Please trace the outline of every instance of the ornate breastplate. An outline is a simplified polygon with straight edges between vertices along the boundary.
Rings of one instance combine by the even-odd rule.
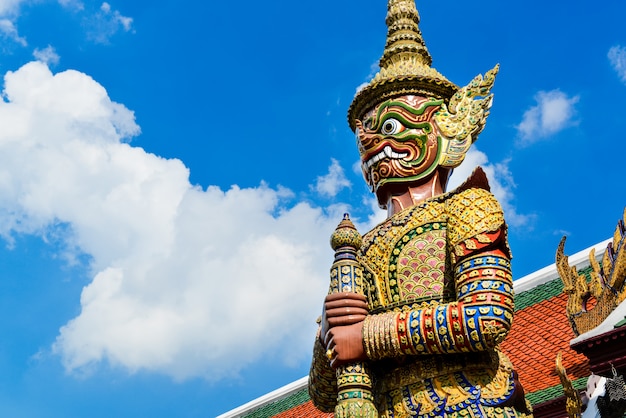
[[[370,314],[395,308],[410,307],[434,301],[450,301],[454,293],[454,284],[451,278],[451,269],[448,255],[447,218],[443,199],[429,201],[417,206],[398,213],[365,235],[359,258],[364,267],[364,277],[369,289],[369,298]]]

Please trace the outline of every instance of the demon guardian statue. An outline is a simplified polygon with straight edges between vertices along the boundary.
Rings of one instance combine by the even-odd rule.
[[[315,344],[309,384],[310,396],[318,409],[343,417],[519,417],[531,415],[510,360],[497,348],[510,329],[514,311],[510,256],[502,207],[490,192],[486,177],[480,167],[457,189],[446,193],[446,184],[452,169],[459,165],[485,125],[492,99],[491,92],[498,66],[459,89],[431,66],[432,60],[418,27],[419,17],[413,0],[389,0],[387,17],[388,35],[378,74],[355,97],[348,111],[348,120],[357,137],[364,178],[378,198],[379,205],[388,211],[388,219],[361,237],[346,215],[330,241],[337,254],[331,272],[331,283]]]

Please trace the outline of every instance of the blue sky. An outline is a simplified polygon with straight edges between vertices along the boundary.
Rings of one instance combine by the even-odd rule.
[[[3,77],[0,133],[0,417],[213,417],[307,374],[311,345],[332,258],[327,238],[347,210],[363,233],[382,218],[356,167],[358,157],[345,115],[357,87],[373,75],[385,41],[385,1],[239,2],[40,0],[0,0],[0,73]],[[560,236],[567,234],[569,255],[610,237],[626,203],[623,168],[626,97],[626,5],[622,2],[506,2],[487,0],[480,3],[419,1],[421,28],[436,68],[459,86],[500,63],[493,108],[484,132],[452,180],[458,185],[477,163],[484,166],[506,211],[517,279],[553,262]]]

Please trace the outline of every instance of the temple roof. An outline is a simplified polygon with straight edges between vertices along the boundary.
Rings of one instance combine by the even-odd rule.
[[[559,378],[555,371],[555,361],[556,355],[560,350],[563,355],[563,364],[572,379],[584,378],[590,374],[586,357],[572,350],[569,343],[574,337],[565,312],[565,307],[567,300],[567,295],[562,292],[563,287],[561,279],[557,278],[528,292],[532,292],[534,297],[546,297],[537,303],[515,312],[513,326],[507,338],[502,344],[502,349],[509,355],[519,376],[520,381],[525,389],[527,397],[533,405],[539,403],[547,397],[541,392],[560,384]]]
[[[558,275],[556,266],[552,264],[514,282],[515,298],[515,314],[513,326],[506,340],[502,343],[502,347],[513,363],[526,392],[527,398],[535,408],[562,396],[563,392],[559,379],[555,371],[555,359],[558,351],[562,351],[564,367],[576,388],[584,388],[590,372],[586,357],[570,348],[570,341],[575,338],[566,314],[567,295],[563,291],[563,284]],[[332,413],[322,413],[311,404],[307,388],[307,377],[299,380],[222,415],[217,418],[234,418],[239,417],[254,418],[277,417],[281,418],[312,417],[333,417]],[[597,257],[603,256],[608,240],[568,257],[570,264],[577,267],[580,273],[588,274],[590,270],[588,256],[590,249],[595,248]]]

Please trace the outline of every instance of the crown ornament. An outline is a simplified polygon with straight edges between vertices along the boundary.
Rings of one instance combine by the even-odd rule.
[[[434,114],[433,118],[441,133],[438,165],[442,167],[453,168],[461,164],[468,150],[483,129],[493,101],[492,87],[499,69],[498,64],[484,75],[479,74],[467,85],[463,87],[457,86],[432,67],[432,58],[426,47],[419,26],[420,19],[414,0],[389,0],[386,21],[388,29],[384,51],[379,63],[380,70],[367,85],[356,94],[348,110],[348,121],[352,130],[356,132],[357,120],[361,120],[366,112],[385,101],[399,96],[414,95],[441,101],[440,109]]]
[[[348,111],[348,118],[351,129],[355,130],[355,120],[360,118],[363,113],[375,105],[393,96],[414,94],[443,99],[449,99],[459,88],[431,66],[432,58],[427,49],[418,25],[420,18],[414,0],[389,0],[386,22],[388,28],[386,44],[383,54],[379,62],[380,69],[367,86],[360,90],[356,95]]]

